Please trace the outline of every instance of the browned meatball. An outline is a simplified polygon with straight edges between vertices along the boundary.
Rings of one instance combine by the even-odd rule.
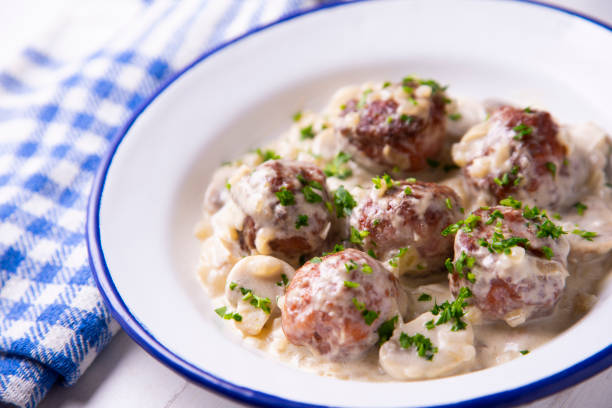
[[[319,252],[325,242],[331,227],[332,217],[325,204],[331,199],[326,186],[326,179],[322,171],[314,165],[303,162],[280,160],[272,160],[263,163],[231,185],[231,198],[245,215],[239,235],[240,246],[245,250],[261,254],[270,255],[292,262],[301,255]]]
[[[354,359],[360,356],[378,341],[377,329],[384,322],[399,314],[398,305],[398,283],[396,278],[382,267],[380,263],[363,252],[353,249],[347,250],[311,260],[299,269],[287,289],[282,312],[282,328],[288,340],[293,344],[310,347],[330,360]]]
[[[444,270],[444,260],[452,255],[452,236],[443,236],[439,233],[447,226],[461,219],[460,202],[456,193],[449,187],[434,183],[422,182],[412,179],[401,181],[394,181],[386,176],[373,187],[368,195],[360,201],[350,218],[354,238],[358,230],[363,236],[362,248],[397,269],[399,273],[409,272],[414,273]]]
[[[452,149],[455,161],[462,166],[466,180],[475,190],[487,193],[491,198],[491,204],[510,195],[537,205],[547,207],[561,207],[576,202],[572,192],[573,186],[584,181],[587,172],[583,163],[568,161],[569,149],[561,135],[560,128],[548,112],[504,106],[495,111],[486,123],[478,125],[469,131],[461,142]]]
[[[491,319],[502,319],[512,326],[521,324],[530,318],[545,315],[551,312],[562,294],[568,273],[566,268],[569,245],[562,229],[554,224],[536,208],[517,209],[504,206],[491,207],[483,207],[470,215],[456,234],[454,247],[455,253],[453,265],[448,262],[450,286],[452,292],[456,297],[461,287],[468,287],[474,295],[468,300],[482,310],[485,316]]]
[[[351,99],[344,105],[337,128],[347,151],[364,166],[379,170],[388,170],[417,171],[425,168],[428,158],[433,159],[437,157],[443,146],[445,135],[445,105],[446,97],[442,88],[434,81],[425,81],[413,78],[406,78],[402,83],[389,85],[378,90],[366,90],[360,99]]]

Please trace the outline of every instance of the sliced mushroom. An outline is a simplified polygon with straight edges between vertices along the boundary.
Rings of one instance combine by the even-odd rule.
[[[470,324],[462,330],[452,331],[452,322],[448,322],[430,329],[426,329],[426,323],[432,320],[435,322],[439,317],[427,312],[410,322],[398,326],[390,340],[383,344],[379,352],[380,364],[387,373],[398,380],[415,380],[441,377],[459,373],[471,367],[475,360],[474,335]],[[408,336],[413,337],[420,334],[431,341],[431,350],[420,356],[418,352],[418,347],[414,344],[404,348],[399,338]],[[405,347],[407,345],[407,341],[403,341]]]
[[[228,276],[226,284],[225,294],[228,301],[242,317],[241,322],[236,322],[236,326],[246,335],[258,335],[270,317],[280,314],[277,299],[284,294],[286,286],[295,274],[295,270],[289,264],[275,257],[260,255],[245,257],[235,264]]]

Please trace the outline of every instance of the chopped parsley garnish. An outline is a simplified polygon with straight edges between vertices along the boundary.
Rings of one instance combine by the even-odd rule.
[[[286,274],[282,273],[284,274],[281,274],[281,281],[277,282],[276,283],[277,286],[287,286],[289,282],[289,280]]]
[[[406,94],[410,95],[414,92],[414,88],[406,85],[403,85],[402,88]]]
[[[490,225],[497,219],[504,219],[504,215],[499,210],[495,210],[489,215],[489,219],[485,222],[486,225]]]
[[[562,218],[560,214],[558,213],[554,213],[553,216],[553,218],[557,220],[561,220]]]
[[[353,270],[355,270],[358,266],[358,264],[353,260],[349,260],[346,264],[345,262],[345,267],[347,271],[347,273],[349,273]]]
[[[411,187],[407,186],[404,190],[405,195],[410,195],[412,194],[412,190]]]
[[[534,220],[538,221],[540,217],[548,218],[547,217],[546,212],[541,210],[536,206],[534,206],[530,208],[526,205],[523,210],[523,217],[530,220]]]
[[[362,96],[360,100],[357,105],[358,110],[359,109],[365,106],[365,105],[367,101],[367,96],[374,91],[371,89],[366,89],[362,94]]]
[[[522,123],[512,128],[516,133],[513,138],[516,140],[522,140],[523,137],[532,133],[533,132],[533,128],[529,126]]]
[[[329,177],[335,176],[336,177],[343,180],[351,176],[353,171],[345,164],[351,159],[351,155],[344,152],[339,152],[333,160],[325,166],[324,171],[325,175]]]
[[[531,113],[535,112],[529,107],[531,106],[528,106],[526,107],[522,110],[526,113]]]
[[[545,165],[547,169],[551,174],[554,179],[556,175],[556,170],[557,168],[555,163],[551,162],[546,162]]]
[[[551,248],[547,246],[543,246],[541,249],[544,254],[544,255],[549,261],[554,255],[554,254]]]
[[[373,222],[373,226],[378,226],[380,224],[381,220],[379,219],[375,219]]]
[[[501,187],[508,185],[510,181],[509,182],[509,177],[508,173],[504,173],[502,177],[502,179],[500,179],[496,177],[494,178],[494,182]]]
[[[499,204],[505,206],[511,207],[515,209],[521,209],[522,207],[522,202],[515,199],[511,196],[507,197],[507,198],[500,200]]]
[[[360,311],[364,320],[367,325],[371,325],[378,317],[380,313],[373,311],[366,309],[366,307],[365,303],[361,302],[356,298],[352,298],[352,301],[358,311]]]
[[[373,249],[369,249],[367,252],[368,255],[375,259],[379,259],[378,258]]]
[[[539,238],[544,238],[549,237],[554,239],[558,239],[562,235],[568,233],[561,227],[556,225],[547,218],[542,224],[537,224],[537,229],[536,236]]]
[[[269,298],[265,297],[260,297],[254,294],[251,289],[247,289],[240,286],[240,290],[243,295],[242,300],[247,301],[254,307],[263,310],[266,314],[270,314],[271,311],[270,306],[271,302]]]
[[[324,252],[322,255],[324,256],[340,252],[344,250],[345,249],[343,245],[339,244],[335,244],[333,248],[330,252]]]
[[[373,273],[373,271],[372,267],[368,264],[363,264],[362,267],[362,271],[364,274],[368,274],[368,275]]]
[[[389,125],[390,124],[393,122],[393,117],[391,116],[389,116],[386,121]]]
[[[417,179],[413,177],[409,178],[408,179],[407,177],[406,182],[411,183],[416,183],[417,181]]]
[[[400,258],[407,252],[407,248],[400,248],[397,254],[396,254],[388,261],[389,265],[395,268],[396,267],[398,267]]]
[[[390,86],[391,84],[391,82],[389,81],[385,81],[383,84],[382,88],[386,88]]]
[[[409,336],[405,333],[403,331],[400,335],[399,340],[400,345],[403,349],[407,349],[414,346],[419,357],[421,357],[429,361],[433,359],[434,354],[438,352],[438,348],[434,347],[430,339],[418,333],[413,336]]]
[[[295,224],[295,228],[299,230],[300,228],[304,226],[308,226],[308,215],[303,214],[299,214],[297,220]]]
[[[450,273],[456,272],[460,277],[464,277],[471,282],[475,282],[475,275],[469,271],[474,266],[476,259],[467,255],[463,250],[460,255],[455,262],[454,266],[449,257],[445,262],[445,266]]]
[[[322,191],[323,189],[322,185],[317,181],[313,180],[309,181],[300,173],[298,175],[297,173],[297,178],[300,182],[302,185],[307,186],[311,186],[311,187]]]
[[[229,192],[231,189],[231,185],[228,180],[227,182],[226,180],[226,188]]]
[[[232,290],[232,291],[237,287],[237,283],[235,282],[231,282],[229,286],[230,290]]]
[[[578,229],[574,229],[572,232],[572,233],[581,237],[589,241],[591,241],[594,239],[593,238],[597,237],[597,233],[595,232],[586,231]]]
[[[295,195],[284,186],[282,186],[280,190],[275,193],[276,196],[279,200],[281,205],[286,206],[294,205],[295,203]]]
[[[242,321],[242,317],[239,313],[233,312],[227,312],[227,308],[228,307],[224,306],[214,310],[217,315],[226,320],[228,320],[232,319],[238,322]]]
[[[359,283],[351,281],[344,281],[344,286],[348,288],[357,288],[361,285]]]
[[[588,207],[584,204],[580,202],[578,202],[573,206],[577,209],[577,213],[581,216],[585,215],[584,214],[584,211],[588,209]]]
[[[357,204],[351,194],[341,185],[334,193],[334,205],[336,210],[336,214],[338,218],[344,218],[348,214],[350,214],[352,210]]]
[[[379,338],[377,345],[380,346],[390,339],[392,335],[396,325],[398,321],[398,315],[395,316],[388,320],[382,323],[377,330]]]
[[[375,189],[381,189],[384,183],[385,186],[386,184],[386,188],[391,188],[395,184],[393,180],[389,175],[385,173],[382,177],[376,176],[378,177],[372,178],[372,179]]]
[[[457,121],[461,119],[462,117],[463,116],[459,113],[448,114],[448,118],[453,121]]]
[[[465,220],[461,220],[456,223],[452,224],[447,227],[441,232],[442,236],[447,236],[451,234],[454,234],[461,228],[468,233],[472,232],[477,225],[481,219],[481,217],[473,214],[470,214]]]
[[[440,163],[440,162],[434,159],[430,158],[426,158],[426,161],[429,166],[433,168],[435,168],[439,167]]]
[[[453,208],[450,198],[446,198],[445,203],[447,208],[449,209],[453,209]]]
[[[321,263],[322,259],[319,257],[313,257],[309,262],[314,264],[318,264]]]
[[[414,119],[414,117],[406,115],[407,114],[403,114],[401,115],[400,116],[400,120],[403,122],[411,123]]]
[[[529,353],[531,351],[527,350],[520,350],[522,351],[518,351],[523,355],[525,355]]]
[[[422,293],[417,300],[420,301],[428,301],[432,300],[432,296],[426,293]]]
[[[298,122],[302,117],[302,112],[300,111],[296,112],[292,117],[292,118],[294,122]]]
[[[310,185],[306,185],[308,186],[303,187],[302,192],[304,195],[306,201],[310,203],[315,203],[322,202],[323,200],[321,196],[322,195],[317,194]]]
[[[450,330],[454,331],[463,330],[468,325],[461,318],[465,315],[464,308],[467,304],[466,299],[472,296],[471,291],[466,287],[462,287],[456,299],[452,302],[445,301],[443,304],[439,305],[436,302],[430,312],[435,316],[441,315],[435,323],[436,326],[446,323],[454,319],[454,323]]]
[[[363,244],[363,239],[368,236],[370,232],[366,230],[360,231],[355,228],[351,226],[350,238],[350,242],[355,244],[359,244],[359,245]]]
[[[263,162],[265,162],[269,160],[274,160],[281,159],[281,156],[277,155],[275,151],[273,150],[268,150],[262,151],[259,147],[256,151],[256,152]]]
[[[300,129],[301,139],[301,140],[312,139],[315,137],[315,133],[313,131],[312,124]]]
[[[435,328],[435,324],[433,319],[431,320],[430,320],[425,323],[425,327],[429,330],[431,330]]]

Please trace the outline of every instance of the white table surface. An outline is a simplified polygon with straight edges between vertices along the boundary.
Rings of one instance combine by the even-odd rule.
[[[55,386],[39,407],[43,408],[110,407],[161,407],[165,408],[188,407],[211,407],[234,408],[243,406],[211,392],[189,382],[154,359],[130,339],[125,333],[121,331],[93,363],[75,386],[68,388]],[[603,408],[612,407],[612,367],[605,371],[580,384],[548,397],[524,406],[530,408],[567,408],[571,407],[592,408]],[[15,2],[11,0],[0,0],[0,49],[19,49],[20,43],[27,41],[26,24],[17,26],[14,22],[25,21],[26,16],[30,17],[32,9],[38,9],[44,2],[39,0],[35,1]],[[581,11],[605,21],[612,21],[612,0],[556,0],[550,2]],[[63,3],[75,3],[64,0]],[[16,18],[20,13],[23,18]]]

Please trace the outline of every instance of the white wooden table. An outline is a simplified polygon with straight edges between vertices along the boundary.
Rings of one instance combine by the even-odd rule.
[[[100,355],[75,386],[68,388],[56,386],[41,404],[39,408],[76,407],[100,408],[115,407],[164,407],[221,407],[234,408],[243,406],[208,391],[187,381],[151,357],[130,339],[125,333],[121,332]],[[544,399],[527,405],[530,408],[607,408],[612,407],[612,367],[585,382]],[[17,2],[6,0],[0,0],[0,50],[6,45],[16,49],[19,45],[15,38],[16,22],[29,21],[31,7],[38,9],[45,4],[44,0]],[[551,0],[550,2],[584,12],[605,21],[612,21],[612,0]],[[21,14],[22,19],[14,14]]]

